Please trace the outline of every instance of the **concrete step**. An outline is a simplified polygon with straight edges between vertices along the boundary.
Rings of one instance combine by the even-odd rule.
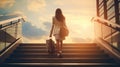
[[[100,53],[62,53],[63,58],[80,58],[78,57],[83,58],[108,58],[109,56],[103,53],[102,54]],[[54,57],[52,58],[56,57],[56,54],[51,55],[48,53],[15,53],[13,54],[12,54],[10,58],[23,58],[21,57],[26,58],[47,58]]]
[[[101,49],[99,47],[93,46],[74,46],[70,45],[72,46],[66,46],[66,45],[61,48],[66,49]],[[19,47],[17,48],[19,49],[47,49],[47,46],[21,46]]]
[[[98,46],[94,43],[68,43],[70,44],[65,43],[65,44],[62,45],[65,46]],[[39,44],[41,43],[23,43],[19,45],[22,46],[46,46],[46,44],[45,43]]]
[[[99,49],[95,48],[93,49],[62,49],[62,51],[102,51]],[[16,49],[16,51],[47,51],[47,49]]]
[[[111,58],[8,58],[6,62],[13,63],[13,62],[22,63],[27,63],[25,62],[29,63],[27,62],[32,63],[107,63],[105,62],[109,63],[113,63],[115,61]]]
[[[88,50],[90,49],[84,50],[86,49],[66,49],[62,50],[63,52],[64,53],[101,53],[101,54],[105,52],[101,50],[96,50],[92,49]],[[34,50],[30,49],[32,50],[28,49],[30,50],[26,49],[21,49],[19,50],[17,49],[13,52],[16,53],[48,53],[48,50],[46,49],[32,49]]]
[[[4,63],[4,64],[0,66],[1,67],[19,67],[17,66],[22,67],[119,67],[119,65],[115,63]]]

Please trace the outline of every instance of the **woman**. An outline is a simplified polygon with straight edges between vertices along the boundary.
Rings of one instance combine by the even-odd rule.
[[[56,40],[56,46],[57,56],[61,56],[62,52],[62,49],[63,41],[65,38],[65,36],[60,36],[60,30],[62,27],[66,27],[65,21],[65,17],[64,17],[60,8],[57,8],[55,14],[55,15],[52,20],[52,27],[50,35],[51,38],[52,34],[53,34]]]

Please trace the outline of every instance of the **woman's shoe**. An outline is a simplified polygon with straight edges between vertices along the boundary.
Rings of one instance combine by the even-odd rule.
[[[62,54],[62,51],[59,51],[60,54]]]
[[[58,58],[60,55],[60,53],[57,53]]]
[[[60,51],[57,53],[57,57],[60,57],[61,59],[62,55],[62,51]]]

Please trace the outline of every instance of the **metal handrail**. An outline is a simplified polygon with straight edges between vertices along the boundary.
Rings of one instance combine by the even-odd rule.
[[[106,39],[115,34],[116,34],[117,30],[118,31],[120,32],[120,25],[114,23],[107,20],[103,19],[99,17],[93,17],[91,20],[91,21],[98,22],[103,24],[116,30],[116,32],[114,32],[109,35],[104,37],[104,39]]]
[[[24,18],[20,16],[14,16],[16,17],[9,18],[2,20],[0,20],[0,31],[2,28],[6,28],[6,25],[8,28],[8,26],[16,23],[17,22],[21,21],[21,19],[24,23],[25,22]],[[8,15],[7,17],[9,17]]]
[[[112,28],[118,30],[116,31],[120,31],[120,25],[117,24],[109,21],[101,18],[99,17],[93,17],[91,20],[95,22],[99,21],[99,22],[108,26]]]
[[[23,19],[21,16],[17,16],[19,17],[11,18],[6,20],[0,21],[0,25],[3,24],[8,23],[14,20]]]

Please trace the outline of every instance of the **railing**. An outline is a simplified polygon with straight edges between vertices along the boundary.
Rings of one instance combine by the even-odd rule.
[[[106,42],[115,49],[120,52],[120,25],[117,24],[104,19],[98,17],[94,17],[93,19],[92,17],[92,22],[96,22],[94,24],[95,34],[96,38],[99,38],[105,41]]]
[[[15,42],[19,39],[21,38],[21,31],[22,27],[20,26],[22,26],[21,22],[25,21],[24,20],[21,16],[13,15],[11,16],[0,16],[0,54],[3,52],[8,48]]]

